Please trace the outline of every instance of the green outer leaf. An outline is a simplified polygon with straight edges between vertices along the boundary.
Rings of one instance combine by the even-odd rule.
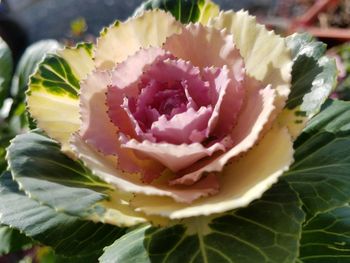
[[[187,23],[200,21],[202,17],[205,17],[207,12],[210,12],[210,8],[216,8],[216,5],[212,1],[204,0],[149,0],[143,3],[142,3],[140,7],[136,9],[135,14],[136,16],[140,13],[145,10],[156,9],[160,9],[171,12],[175,18],[183,23]],[[207,18],[204,19],[208,20]]]
[[[8,161],[13,177],[19,184],[26,194],[32,198],[57,210],[73,215],[85,217],[92,213],[103,213],[103,208],[95,204],[109,197],[103,193],[109,189],[109,186],[93,175],[85,167],[69,158],[60,151],[60,145],[55,141],[37,133],[28,133],[26,134],[18,135],[12,142],[8,149],[7,156]]]
[[[306,33],[298,33],[290,36],[286,39],[288,47],[291,49],[291,53],[293,58],[295,59],[299,56],[304,55],[311,57],[317,60],[323,56],[326,50],[327,46],[325,43],[319,41],[315,41],[315,40],[310,34]]]
[[[181,224],[166,228],[157,228],[149,226],[143,226],[128,233],[105,250],[100,262],[104,263],[119,262],[126,263],[131,262],[204,262],[212,263],[223,262],[242,262],[247,263],[254,262],[294,262],[298,253],[298,243],[301,233],[301,224],[305,218],[301,209],[301,205],[296,195],[285,182],[279,182],[266,192],[263,197],[245,208],[221,215],[211,220],[207,217],[201,218],[192,218]]]
[[[24,249],[30,248],[32,245],[33,241],[29,238],[22,234],[17,230],[4,225],[0,225],[0,255],[2,255],[18,251]]]
[[[0,224],[4,224],[12,227],[18,229],[26,235],[46,245],[52,246],[58,254],[61,254],[67,257],[72,257],[76,258],[76,262],[96,262],[97,257],[101,254],[102,248],[110,244],[116,239],[124,234],[124,230],[111,225],[97,224],[87,221],[83,221],[76,217],[70,216],[56,211],[29,198],[23,193],[19,191],[18,186],[11,178],[11,173],[5,173],[0,178]]]
[[[31,91],[40,90],[44,89],[46,92],[61,96],[65,96],[65,95],[74,99],[78,99],[78,92],[80,88],[79,81],[73,73],[71,68],[67,62],[62,58],[54,54],[48,54],[45,58],[40,64],[36,72],[30,79],[30,89],[27,94],[30,95]]]
[[[13,97],[18,97],[24,98],[24,93],[26,89],[29,79],[30,75],[34,73],[34,71],[38,65],[39,62],[43,60],[44,56],[48,53],[52,53],[57,50],[61,45],[55,40],[47,39],[49,40],[42,40],[33,44],[26,49],[19,62],[14,75],[12,82],[11,89],[11,93]]]
[[[291,186],[298,194],[309,217],[311,217],[320,212],[325,212],[336,207],[343,206],[350,201],[350,102],[336,101],[329,100],[324,107],[324,110],[312,119],[307,127],[299,137],[295,143],[295,162],[287,173],[285,178]]]
[[[295,34],[286,38],[287,45],[291,50],[294,63],[292,70],[292,88],[286,106],[289,109],[293,109],[300,106],[300,110],[304,112],[307,116],[311,116],[317,113],[320,109],[322,105],[335,87],[337,78],[337,70],[335,60],[323,56],[327,47],[324,43],[315,41],[309,34],[304,33],[302,34]]]
[[[308,223],[303,229],[300,252],[300,260],[305,263],[345,263],[350,262],[350,206],[344,206],[346,207],[337,208],[326,213],[319,214]]]
[[[11,51],[6,43],[0,38],[0,109],[2,106],[4,101],[9,95],[9,89],[12,76],[13,66],[12,54]]]

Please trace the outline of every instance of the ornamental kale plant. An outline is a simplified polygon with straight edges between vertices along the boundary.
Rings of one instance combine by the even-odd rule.
[[[0,222],[53,249],[58,261],[73,262],[215,262],[345,262],[349,256],[350,211],[348,205],[350,198],[350,124],[350,103],[327,99],[335,87],[337,71],[334,60],[324,56],[326,46],[306,34],[295,34],[284,38],[268,30],[245,11],[222,11],[211,1],[151,1],[142,4],[127,21],[118,21],[103,30],[95,43],[82,43],[74,47],[67,47],[46,55],[30,78],[26,96],[27,109],[37,128],[15,137],[6,152],[8,169],[0,178]]]

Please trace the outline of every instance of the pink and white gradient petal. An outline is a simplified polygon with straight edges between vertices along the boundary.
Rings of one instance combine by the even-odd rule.
[[[131,149],[135,151],[158,161],[171,170],[171,171],[176,172],[181,170],[189,166],[197,161],[201,159],[212,155],[218,151],[225,151],[226,149],[224,144],[220,143],[216,143],[211,146],[206,148],[202,144],[198,143],[186,144],[177,145],[164,142],[157,143],[153,143],[146,140],[139,142],[133,139],[129,139],[125,137],[125,135],[121,134],[120,139],[122,146],[127,149]]]
[[[112,156],[106,156],[100,153],[92,146],[84,141],[79,135],[75,134],[73,137],[71,144],[78,157],[82,160],[87,167],[91,169],[94,174],[108,183],[112,184],[122,191],[153,196],[166,196],[171,198],[177,202],[184,203],[191,203],[195,200],[203,197],[216,194],[219,190],[219,185],[216,175],[208,176],[190,187],[176,186],[172,186],[162,183],[144,184],[142,182],[137,174],[132,174],[124,172],[116,167],[116,158]]]
[[[110,120],[117,126],[120,131],[136,138],[135,129],[137,132],[137,127],[135,127],[135,123],[132,122],[122,105],[125,97],[136,97],[139,92],[138,84],[143,73],[147,66],[148,66],[158,59],[164,59],[170,57],[170,54],[159,48],[151,48],[147,49],[143,49],[138,52],[123,62],[117,65],[111,74],[111,82],[107,92],[108,115],[110,116]]]
[[[207,173],[221,171],[226,164],[233,158],[236,157],[252,148],[263,134],[264,128],[272,121],[271,116],[275,108],[274,103],[276,97],[276,93],[269,84],[268,86],[261,90],[259,86],[253,86],[247,87],[248,98],[242,109],[237,121],[236,125],[230,134],[230,138],[234,146],[230,149],[222,154],[208,160],[206,159],[201,162],[198,162],[191,172],[189,172],[181,177],[171,181],[171,184],[190,184],[198,181],[202,177],[203,173]]]

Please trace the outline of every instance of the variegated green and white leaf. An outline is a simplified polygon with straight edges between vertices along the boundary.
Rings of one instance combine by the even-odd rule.
[[[319,112],[322,105],[335,87],[337,78],[337,69],[334,59],[329,58],[324,55],[326,48],[324,43],[315,41],[308,33],[296,34],[290,36],[286,39],[288,47],[291,49],[293,59],[292,78],[292,88],[284,111],[280,118],[281,122],[287,125],[291,133],[295,138],[299,135],[309,119]]]
[[[45,55],[49,53],[54,53],[59,47],[60,49],[60,44],[55,40],[47,39],[49,40],[42,40],[33,44],[26,49],[19,62],[14,75],[11,85],[11,95],[19,99],[24,99],[24,93],[28,84],[29,79],[30,75],[34,73],[38,65],[43,59]]]
[[[219,11],[219,6],[213,2],[209,0],[193,0],[189,1],[173,0],[167,0],[163,1],[155,0],[149,0],[143,3],[135,12],[135,16],[139,14],[145,10],[156,9],[161,9],[172,13],[175,18],[183,23],[198,22],[206,24],[210,18],[218,15]]]
[[[89,43],[81,43],[74,47],[66,47],[65,49],[61,50],[60,50],[56,53],[65,60],[70,66],[74,74],[79,80],[83,80],[93,69],[93,65],[91,60],[93,53],[93,44]]]
[[[74,48],[67,48],[58,52],[58,54],[51,54],[46,57],[30,80],[27,96],[28,109],[31,115],[37,122],[38,127],[44,130],[48,135],[61,143],[63,151],[69,151],[69,141],[71,134],[78,130],[80,126],[79,109],[79,103],[78,96],[80,87],[79,82],[93,69],[93,61],[91,55],[91,44],[81,44]]]

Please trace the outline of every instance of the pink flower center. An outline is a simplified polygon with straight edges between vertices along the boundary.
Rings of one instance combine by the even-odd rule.
[[[140,83],[140,93],[138,97],[130,100],[128,105],[135,119],[138,123],[143,131],[145,132],[150,129],[153,122],[157,121],[160,116],[164,115],[169,120],[175,115],[186,111],[186,105],[188,101],[186,97],[184,89],[180,81],[177,81],[173,83],[161,83],[152,79],[147,83]]]
[[[150,104],[150,106],[158,110],[158,112],[162,115],[166,115],[167,119],[169,119],[173,116],[175,112],[180,113],[178,110],[181,109],[181,112],[185,111],[186,107],[187,101],[185,93],[181,84],[177,83],[173,85],[171,86],[173,87],[167,87],[166,89],[160,91],[155,97],[152,104]],[[170,86],[168,85],[164,84],[167,86]]]
[[[153,142],[164,142],[178,145],[183,144],[199,143],[212,144],[223,139],[232,127],[236,113],[232,113],[228,123],[218,127],[220,113],[223,109],[222,102],[228,91],[230,84],[228,69],[212,67],[200,69],[185,61],[176,58],[170,54],[155,60],[143,68],[143,73],[138,77],[137,81],[124,88],[110,86],[107,98],[110,119],[119,128],[122,133],[127,129],[125,123],[127,117],[135,132],[134,138],[140,141],[147,140]],[[227,101],[232,103],[234,112],[240,106],[232,98]],[[238,103],[242,98],[237,98]],[[226,109],[231,106],[225,105]]]

